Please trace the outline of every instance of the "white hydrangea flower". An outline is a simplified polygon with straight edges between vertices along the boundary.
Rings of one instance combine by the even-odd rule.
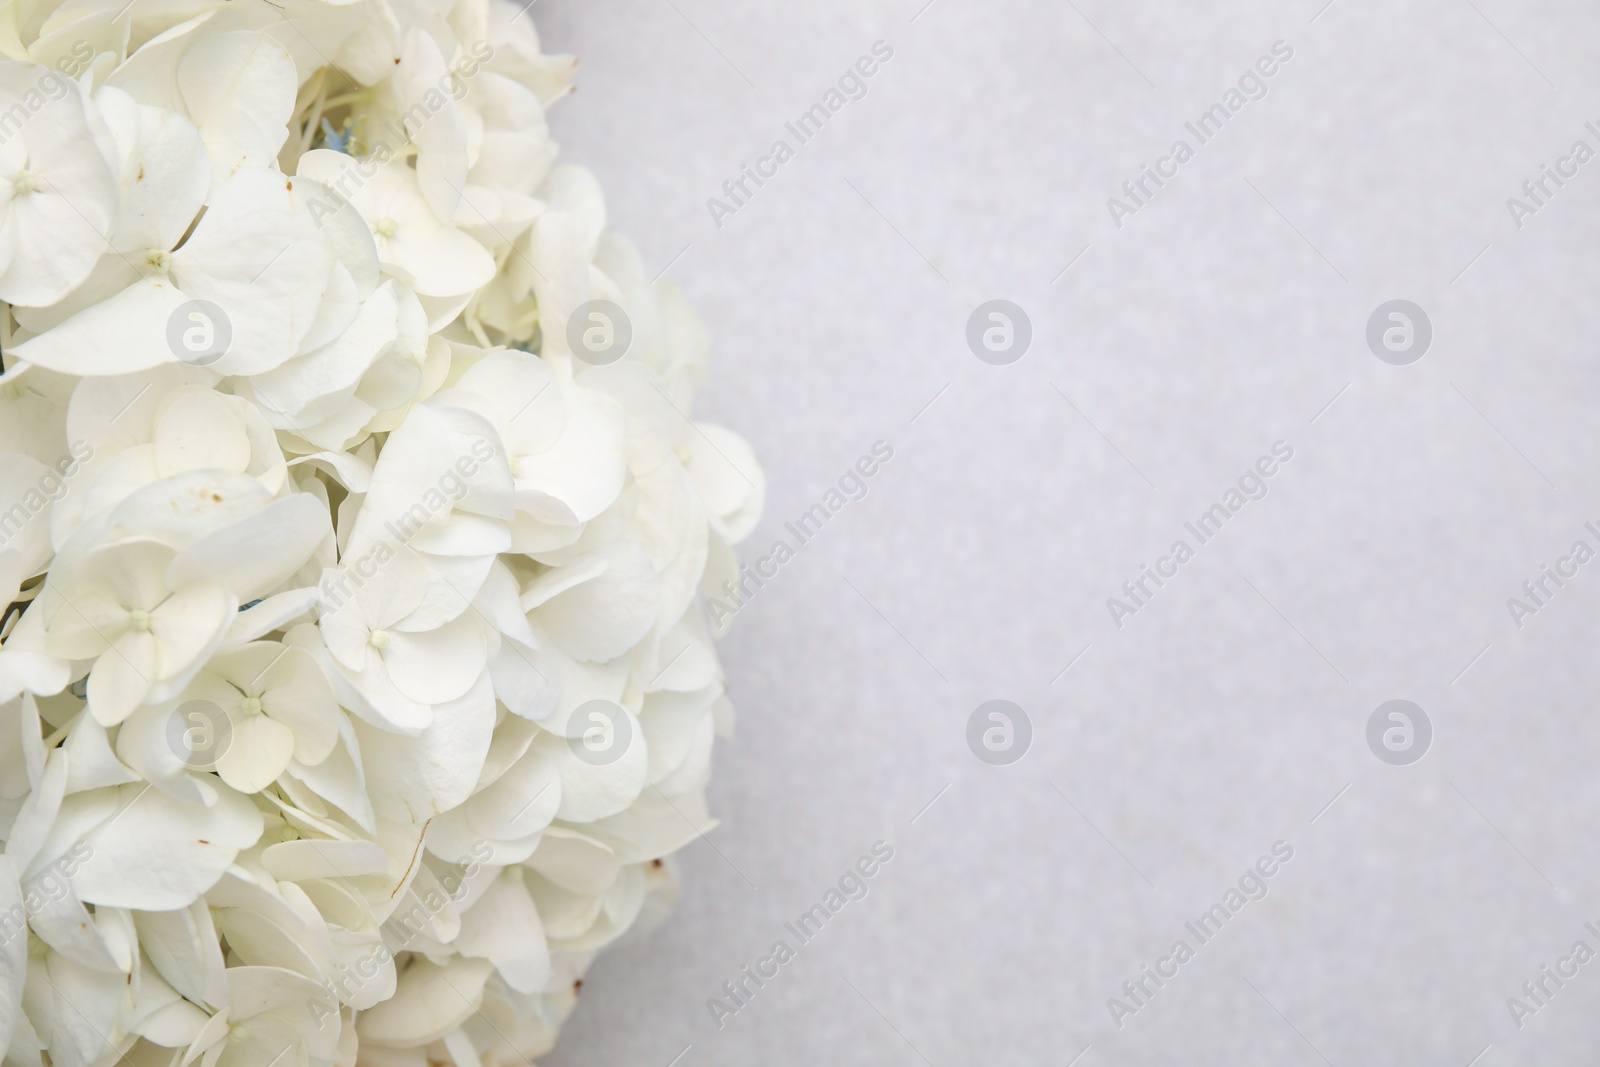
[[[611,231],[597,180],[557,158],[545,111],[572,89],[574,59],[544,54],[526,11],[506,0],[398,6],[379,0],[295,0],[288,8],[162,5],[120,10],[41,0],[0,33],[0,599],[0,956],[0,1057],[6,1067],[97,1067],[121,1058],[149,1067],[512,1067],[549,1050],[595,954],[675,897],[670,854],[713,825],[704,801],[714,739],[733,716],[697,589],[759,516],[763,483],[750,448],[733,432],[687,418],[708,361],[703,330],[669,281],[650,282],[632,246]],[[610,301],[627,319],[627,351],[600,360],[574,340],[590,300]]]
[[[51,69],[13,59],[0,62],[0,100],[6,103],[4,138],[0,140],[0,301],[27,306],[46,306],[59,300],[86,279],[100,256],[119,209],[112,137],[80,84]]]

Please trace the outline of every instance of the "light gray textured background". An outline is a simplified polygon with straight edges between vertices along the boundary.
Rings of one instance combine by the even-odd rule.
[[[550,48],[581,55],[580,91],[552,115],[565,156],[599,172],[617,224],[693,298],[713,334],[716,376],[697,413],[746,435],[768,472],[768,515],[740,554],[751,561],[879,438],[895,458],[745,609],[724,647],[740,728],[720,750],[711,801],[722,827],[685,851],[683,902],[664,930],[596,965],[551,1064],[968,1064],[1446,1065],[1588,1065],[1600,1047],[1600,960],[1590,963],[1519,1030],[1505,1002],[1600,922],[1600,721],[1594,713],[1600,562],[1591,563],[1519,631],[1505,601],[1600,519],[1596,346],[1600,160],[1590,163],[1519,231],[1505,202],[1600,119],[1600,11],[1578,0],[1228,0],[1177,3],[810,0],[544,0],[531,9]],[[1295,458],[1149,605],[1118,631],[1104,602],[1280,438]],[[1262,903],[1250,905],[1119,1031],[1105,1004],[1278,839],[1296,850]],[[706,1004],[879,838],[896,850],[864,901],[849,905],[720,1031]],[[1281,38],[1295,56],[1155,200],[1118,230],[1104,203]],[[704,203],[881,38],[895,58],[720,231]],[[970,711],[995,696],[1024,706],[1036,732],[1027,757],[1007,768],[981,765],[963,739]],[[1032,350],[1006,368],[980,364],[963,340],[970,311],[993,296],[1015,300],[1032,317]],[[1433,348],[1413,367],[1381,364],[1363,340],[1369,314],[1395,296],[1417,301],[1433,319]],[[1366,748],[1368,714],[1395,696],[1423,705],[1437,733],[1421,763],[1391,768]]]

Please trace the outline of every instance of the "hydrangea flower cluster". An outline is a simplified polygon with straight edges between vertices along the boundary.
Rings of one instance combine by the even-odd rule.
[[[527,13],[505,0],[63,0],[21,0],[0,10],[0,600],[0,1025],[6,1067],[322,1067],[522,1064],[550,1048],[595,952],[671,904],[673,852],[710,827],[704,796],[713,742],[733,721],[701,596],[739,576],[729,546],[750,532],[762,503],[762,475],[743,440],[687,415],[708,363],[702,327],[670,282],[650,279],[632,245],[612,232],[594,176],[557,161],[544,113],[573,86],[574,59],[544,53]]]

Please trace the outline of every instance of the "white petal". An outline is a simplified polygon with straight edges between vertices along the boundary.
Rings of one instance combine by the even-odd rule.
[[[337,1037],[332,1026],[318,1026],[319,1009],[325,1002],[325,991],[315,981],[282,968],[250,966],[229,968],[228,972],[228,997],[232,1019],[243,1022],[276,1023],[290,1034],[305,1042],[307,1054],[314,1059],[330,1060]],[[282,1051],[285,1042],[280,1040],[257,1050],[263,1067]]]
[[[351,878],[368,874],[383,874],[389,870],[389,860],[383,849],[374,842],[357,840],[345,841],[331,841],[302,839],[269,846],[262,854],[262,865],[275,877],[281,880],[301,881],[318,878]]]
[[[45,486],[60,484],[59,475],[28,455],[8,451],[0,453],[0,537],[5,538],[0,544],[14,556],[20,578],[25,579],[43,570],[52,553],[50,538],[51,501]]]
[[[436,629],[416,634],[396,629],[391,631],[389,644],[382,653],[385,666],[396,687],[409,698],[422,703],[441,704],[461,697],[479,678],[488,662],[484,623],[475,612],[469,611]]]
[[[649,751],[650,781],[658,782],[679,768],[690,755],[701,720],[709,718],[711,705],[721,692],[720,685],[694,693],[659,692],[649,695],[639,716]]]
[[[128,632],[98,659],[90,673],[86,690],[89,712],[105,726],[114,726],[128,717],[150,694],[159,670],[159,643],[153,634]],[[193,665],[204,646],[192,646],[187,663]],[[198,629],[189,629],[184,636],[203,637]],[[225,613],[222,618],[210,620],[215,627],[225,623]],[[212,607],[231,612],[225,601]],[[194,620],[203,627],[208,620]],[[179,615],[186,623],[187,617]]]
[[[595,554],[606,565],[598,575],[558,594],[535,609],[534,613],[557,646],[574,658],[591,661],[608,661],[629,649],[649,631],[656,619],[659,582],[644,550],[632,542],[618,541]]]
[[[156,1045],[175,1049],[185,1047],[198,1036],[208,1019],[207,1013],[185,1000],[157,974],[141,972],[137,1002],[130,1016],[132,1031]]]
[[[166,579],[174,588],[201,581],[218,583],[244,602],[266,596],[286,581],[332,533],[326,506],[310,494],[296,493],[276,500],[244,519],[191,544],[175,557],[167,569]]]
[[[167,324],[188,298],[165,277],[152,276],[134,283],[111,298],[73,315],[65,322],[14,347],[14,358],[62,373],[83,376],[126,374],[177,361],[167,342]]]
[[[493,690],[485,673],[463,698],[436,708],[431,723],[416,737],[409,737],[361,724],[356,727],[367,775],[368,788],[378,817],[417,824],[460,804],[471,794],[491,739],[495,716]]]
[[[461,931],[453,944],[463,956],[488,959],[511,988],[524,994],[542,990],[550,977],[550,960],[543,925],[532,900],[514,873],[506,872],[492,884],[462,917]]]
[[[20,142],[13,151],[25,150],[28,170],[38,185],[31,192],[10,196],[0,211],[0,301],[43,307],[59,300],[88,276],[106,245],[117,204],[117,179],[95,140],[97,122],[91,123],[90,106],[77,83],[33,64],[7,61],[0,64],[0,96],[12,102],[39,99],[39,107],[31,112],[18,102],[10,110],[26,112],[17,134]],[[35,88],[41,78],[54,76],[67,90],[52,99]]]
[[[680,849],[698,837],[708,833],[719,824],[709,816],[703,794],[698,792],[667,798],[654,789],[646,789],[626,811],[584,826],[585,832],[609,846],[624,864],[638,863],[665,856]]]
[[[84,902],[145,910],[170,910],[185,907],[216,882],[241,850],[255,843],[262,831],[262,816],[249,800],[229,789],[220,788],[217,802],[211,809],[177,801],[154,789],[129,785],[116,789],[117,813],[83,837],[93,852],[72,877],[74,888]],[[64,801],[64,809],[94,794],[77,794]]]
[[[550,673],[540,668],[539,654],[530,647],[505,637],[498,652],[488,664],[497,696],[513,714],[534,721],[542,720],[554,710],[559,699],[559,692]]]
[[[0,1049],[9,1048],[21,1013],[24,982],[28,961],[26,936],[15,936],[17,917],[24,915],[23,900],[16,866],[8,855],[0,854],[0,914],[9,933],[0,940]]]
[[[138,776],[117,759],[108,741],[105,727],[91,715],[83,715],[72,727],[62,747],[69,755],[69,770],[66,788],[68,793],[107,786],[126,784],[140,780]]]
[[[219,183],[244,166],[271,166],[288,134],[286,125],[293,111],[299,80],[291,54],[271,36],[259,32],[237,31],[203,39],[190,48],[177,68],[178,86],[191,115],[202,131]]]
[[[137,911],[133,915],[141,946],[163,978],[188,999],[206,1007],[220,1006],[226,994],[223,960],[209,909],[202,898],[184,909],[156,912]]]
[[[343,153],[319,148],[301,155],[297,171],[349,197],[378,237],[376,243],[380,261],[390,273],[408,280],[412,288],[421,296],[454,297],[474,292],[495,277],[494,257],[471,236],[440,220],[424,200],[416,171],[399,160],[375,166],[371,161],[359,163]]]
[[[378,288],[361,306],[349,327],[323,346],[253,377],[250,386],[272,412],[297,413],[320,398],[347,394],[355,389],[362,376],[381,352],[394,342],[398,334],[398,301],[393,280]]]
[[[484,984],[495,968],[487,961],[454,956],[442,967],[419,956],[414,956],[406,970],[399,976],[395,997],[362,1013],[358,1018],[357,1029],[363,1040],[405,1048],[426,1045],[456,1028],[476,1011],[482,997]]]
[[[153,786],[179,801],[202,805],[213,802],[216,790],[208,784],[209,776],[193,775],[168,733],[176,708],[168,705],[145,705],[135,711],[117,727],[116,750],[118,757]],[[201,683],[210,676],[202,673],[191,686],[188,695],[209,699],[208,691]]]
[[[454,99],[439,90],[450,83],[450,75],[435,40],[418,27],[407,31],[392,85],[397,98],[396,106],[403,116],[420,111],[420,121],[406,121],[407,132],[418,149],[416,167],[420,190],[435,215],[441,219],[451,219],[460,200],[467,176],[467,134],[460,107]]]
[[[541,192],[552,210],[570,212],[582,219],[587,237],[586,259],[593,260],[606,225],[606,209],[599,181],[595,174],[585,167],[563,163],[553,168]]]
[[[271,501],[271,494],[257,479],[238,473],[208,469],[173,475],[137,491],[113,509],[105,522],[109,529],[117,537],[148,537],[175,548],[183,548],[210,534],[242,521],[262,510]]]
[[[659,778],[652,777],[652,787],[668,797],[674,797],[703,789],[709,777],[712,752],[718,732],[717,706],[727,704],[726,699],[720,698],[713,705],[710,713],[698,720],[684,758],[669,774]]]
[[[302,781],[319,796],[343,810],[359,828],[370,833],[375,829],[375,814],[372,810],[370,798],[365,790],[364,775],[353,754],[356,744],[353,727],[342,713],[339,717],[340,741],[326,758],[311,766],[292,762],[287,773]]]
[[[42,610],[26,611],[0,650],[0,700],[11,699],[22,693],[46,695],[60,692],[71,681],[72,671],[68,661],[51,653],[46,645]]]
[[[157,452],[157,461],[164,473],[210,467],[243,472],[251,459],[251,448],[242,413],[222,395],[208,391],[194,391],[180,394],[167,403],[158,418],[152,440]]]
[[[154,699],[166,699],[180,691],[208,656],[219,647],[237,610],[238,598],[218,584],[197,582],[181,589],[150,613],[150,636],[158,642],[159,652],[155,667],[156,673],[150,680]]]
[[[557,767],[562,782],[561,803],[557,817],[566,822],[586,823],[613,815],[628,808],[644,789],[648,774],[647,746],[637,719],[625,709],[621,709],[629,736],[623,753],[607,763],[594,763],[580,758],[575,751],[586,743],[580,739],[570,739],[547,733],[536,739],[535,747],[549,755]],[[609,742],[616,745],[624,725],[618,721]]]
[[[10,830],[5,854],[12,860],[20,877],[31,877],[39,863],[41,851],[50,848],[50,854],[43,856],[43,863],[55,859],[59,853],[49,846],[51,831],[56,827],[68,774],[68,756],[57,748],[46,760],[41,777],[33,792],[26,798]]]
[[[54,952],[40,960],[38,968],[30,968],[24,996],[28,1014],[38,1027],[38,1037],[48,1045],[54,1067],[88,1067],[102,1058],[116,1056],[107,1038],[126,988],[124,976],[89,970]]]
[[[525,883],[541,915],[548,935],[552,941],[566,941],[580,936],[592,928],[601,917],[602,899],[590,895],[573,893],[535,874],[530,872],[525,878]]]
[[[208,11],[165,28],[135,50],[107,79],[107,83],[121,88],[143,104],[161,107],[181,114],[186,109],[177,84],[177,70],[181,58],[199,36],[194,31],[204,25],[217,12]]]
[[[171,271],[188,298],[213,301],[223,309],[231,329],[231,345],[213,365],[219,373],[250,374],[274,367],[294,355],[313,322],[332,268],[332,253],[320,239],[308,210],[293,196],[293,181],[274,170],[251,166],[238,171],[215,191],[210,206],[188,240],[171,255]]]
[[[124,197],[113,239],[114,247],[134,258],[151,249],[172,250],[193,222],[210,186],[209,164],[199,130],[184,117],[162,108],[136,105],[138,146],[130,161],[131,173],[123,173]],[[103,94],[117,94],[120,90],[106,89]]]
[[[520,759],[488,788],[472,796],[466,805],[465,816],[468,825],[476,832],[496,841],[514,841],[526,839],[545,828],[559,810],[562,790],[560,773],[555,761],[544,748],[531,746]]]
[[[294,734],[291,729],[260,714],[233,717],[231,740],[227,748],[216,761],[216,771],[228,785],[244,793],[259,792],[272,783],[289,765],[294,749]]]
[[[752,530],[759,517],[764,498],[765,479],[752,450],[742,437],[722,427],[704,423],[695,423],[696,432],[687,436],[686,443],[691,457],[686,467],[709,511],[714,526],[730,545],[738,543]]]
[[[228,632],[225,642],[229,646],[254,641],[270,632],[287,629],[293,621],[309,614],[317,598],[317,589],[311,586],[289,590],[266,597],[247,609],[242,606]]]
[[[219,909],[217,920],[218,932],[227,939],[231,960],[254,966],[280,968],[304,974],[319,974],[326,965],[326,954],[317,951],[309,944],[302,942],[302,929],[296,925],[284,925],[270,915],[241,908]]]
[[[577,307],[588,299],[589,287],[588,233],[581,217],[571,212],[547,211],[536,220],[531,231],[531,259],[535,274],[533,285],[538,303],[545,358],[570,378],[573,354],[566,336],[568,321]]]
[[[588,521],[607,508],[622,490],[627,468],[627,428],[623,408],[616,400],[596,390],[574,387],[563,390],[567,414],[561,438],[551,447],[539,453],[520,457],[515,482],[519,508],[544,521],[567,524]]]
[[[121,975],[121,970],[95,925],[95,919],[72,892],[70,884],[65,884],[59,871],[52,866],[24,886],[24,893],[32,904],[28,912],[28,924],[40,938],[55,951],[83,967],[100,972]]]
[[[660,669],[650,671],[651,690],[694,691],[721,682],[723,677],[714,649],[704,632],[699,613],[688,613],[664,635],[657,652]]]
[[[357,209],[340,193],[302,171],[297,177],[296,192],[306,198],[307,207],[338,260],[345,267],[363,301],[377,288],[381,280],[376,248],[371,231]]]
[[[615,880],[620,870],[620,864],[615,854],[610,848],[588,836],[563,827],[553,827],[546,831],[537,850],[526,863],[551,881],[575,893],[597,895],[605,892]]]

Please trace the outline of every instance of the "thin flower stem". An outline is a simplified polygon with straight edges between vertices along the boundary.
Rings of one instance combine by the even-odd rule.
[[[82,715],[85,709],[80,709],[72,715],[65,723],[44,740],[43,747],[46,751],[54,748],[67,734]]]
[[[315,138],[327,100],[327,91],[326,78],[324,73],[323,83],[305,125],[301,143],[301,155],[309,150]]]
[[[341,94],[328,99],[322,105],[324,112],[349,103],[366,101],[370,101],[373,97],[372,91],[368,89],[353,91]]]

